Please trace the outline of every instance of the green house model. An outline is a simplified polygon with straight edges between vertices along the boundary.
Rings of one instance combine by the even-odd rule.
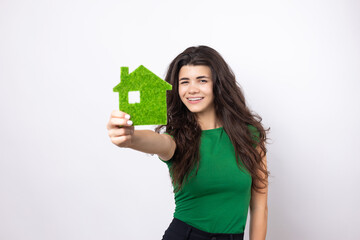
[[[172,89],[171,85],[157,76],[142,65],[141,65],[130,74],[128,67],[121,67],[121,82],[113,88],[113,92],[119,92],[119,110],[129,114],[134,125],[167,125],[167,114],[166,91]]]

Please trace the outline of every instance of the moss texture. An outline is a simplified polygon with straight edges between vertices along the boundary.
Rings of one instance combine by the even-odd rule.
[[[113,92],[119,92],[119,110],[130,114],[133,125],[167,125],[167,114],[166,91],[172,89],[172,86],[141,65],[131,73],[129,74],[128,67],[121,67],[121,80],[119,84],[113,88]],[[140,103],[129,103],[128,94],[131,91],[140,91]]]

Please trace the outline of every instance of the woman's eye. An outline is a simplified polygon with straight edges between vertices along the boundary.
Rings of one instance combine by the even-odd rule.
[[[206,83],[208,81],[206,80],[201,80],[202,83]]]
[[[188,83],[188,81],[181,81],[180,84],[182,85]]]

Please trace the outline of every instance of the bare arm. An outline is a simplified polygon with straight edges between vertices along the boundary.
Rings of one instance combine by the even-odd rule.
[[[168,135],[164,134],[160,134],[150,130],[135,130],[130,119],[130,116],[123,112],[116,110],[114,110],[111,115],[110,119],[107,125],[108,133],[111,140],[114,144],[120,147],[129,148],[143,152],[147,153],[156,154],[165,161],[171,159],[175,151],[176,145],[174,140]]]
[[[252,191],[250,205],[250,240],[265,240],[266,236],[267,226],[268,209],[267,204],[268,189],[267,185],[264,189],[260,189],[260,193],[253,190]],[[266,161],[266,156],[264,156],[262,160],[265,167],[267,166]],[[257,151],[261,151],[260,147]]]
[[[163,160],[167,160],[171,159],[174,153],[176,145],[174,140],[168,135],[164,134],[159,134],[153,131],[149,130],[135,130],[132,138],[132,142],[129,147],[135,150],[141,151],[147,153],[156,154]]]

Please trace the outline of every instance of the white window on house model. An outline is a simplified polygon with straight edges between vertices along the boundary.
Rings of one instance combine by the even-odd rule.
[[[140,91],[129,91],[128,94],[128,100],[129,104],[140,103]]]

